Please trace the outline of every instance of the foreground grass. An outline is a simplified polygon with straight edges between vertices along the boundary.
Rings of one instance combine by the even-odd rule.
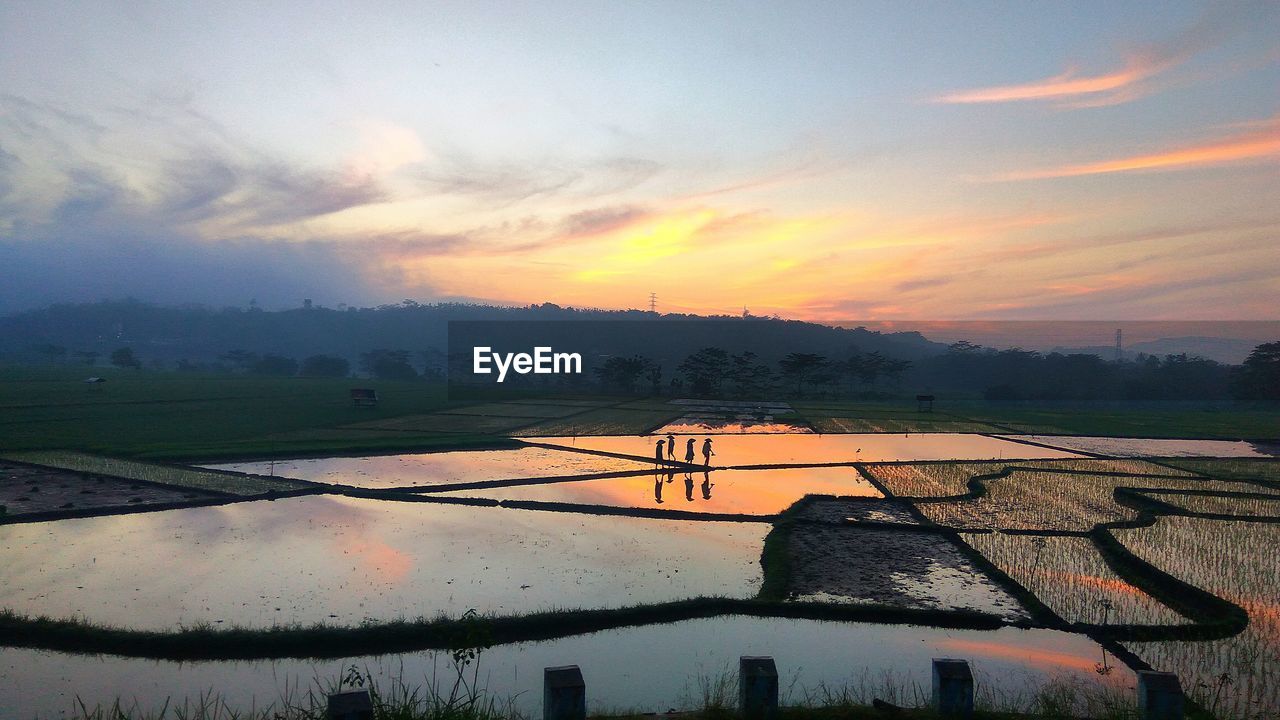
[[[444,671],[445,681],[437,674],[416,687],[400,678],[381,682],[354,665],[340,681],[316,682],[306,691],[286,691],[279,700],[264,707],[240,708],[214,694],[178,703],[164,702],[159,709],[149,710],[136,703],[78,704],[72,716],[84,720],[322,720],[326,715],[327,692],[355,689],[368,689],[377,720],[526,720],[513,700],[500,700],[479,686],[480,662],[463,659]],[[873,680],[866,676],[836,689],[824,686],[809,690],[783,686],[779,720],[865,720],[894,717],[906,720],[931,720],[944,717],[930,709],[929,690],[901,677],[885,675]],[[1056,679],[1031,692],[1019,694],[1001,693],[979,683],[973,718],[981,720],[1065,720],[1069,718],[1091,718],[1097,720],[1126,720],[1136,717],[1133,699],[1113,688],[1076,680]],[[696,689],[679,702],[686,710],[678,714],[689,720],[738,720],[735,677],[728,672],[696,678]],[[655,717],[652,713],[632,711],[593,713],[588,717],[636,720]],[[1190,708],[1187,717],[1197,719],[1209,717],[1195,708]]]

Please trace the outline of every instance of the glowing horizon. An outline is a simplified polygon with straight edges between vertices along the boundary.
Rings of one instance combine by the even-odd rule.
[[[823,321],[937,319],[1274,319],[1280,284],[1280,209],[1280,42],[1267,32],[1280,15],[1274,5],[1185,2],[1157,7],[1077,8],[949,7],[916,14],[891,5],[671,9],[561,5],[502,14],[468,4],[388,8],[351,18],[333,8],[157,11],[105,3],[66,12],[44,6],[0,5],[0,69],[10,81],[0,99],[0,262],[14,271],[0,293],[0,314],[56,302],[132,296],[155,301],[292,307],[306,297],[326,305],[448,300],[636,309],[655,291],[662,311],[772,315]]]

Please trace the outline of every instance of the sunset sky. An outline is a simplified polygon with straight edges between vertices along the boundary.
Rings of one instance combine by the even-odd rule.
[[[293,307],[305,297],[324,305],[465,300],[644,308],[652,291],[665,312],[753,312],[824,321],[922,319],[1275,319],[1280,269],[1280,4],[1272,3],[692,3],[626,2],[329,4],[323,3],[71,3],[0,1],[0,314],[60,301],[132,296],[153,301]]]

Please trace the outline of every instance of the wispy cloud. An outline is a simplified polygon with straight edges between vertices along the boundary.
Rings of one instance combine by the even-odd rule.
[[[1280,157],[1280,115],[1265,120],[1247,124],[1245,130],[1231,135],[1194,144],[1171,148],[1152,153],[1134,155],[1082,164],[1074,164],[1036,170],[1011,172],[986,179],[993,181],[1010,181],[1044,179],[1142,171],[1176,170],[1260,161]]]
[[[1219,44],[1252,25],[1269,22],[1275,14],[1275,5],[1259,3],[1225,3],[1214,5],[1195,23],[1178,35],[1163,42],[1151,44],[1129,53],[1121,68],[1095,74],[1083,74],[1076,68],[1070,68],[1058,75],[1028,82],[955,91],[932,98],[932,102],[946,104],[977,104],[1036,101],[1057,103],[1067,107],[1092,107],[1123,103],[1146,95],[1158,89],[1154,79],[1182,65],[1200,53]]]

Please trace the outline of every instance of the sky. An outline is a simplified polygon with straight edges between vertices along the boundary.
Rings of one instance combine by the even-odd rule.
[[[0,314],[61,302],[131,297],[155,302],[293,308],[307,298],[330,307],[416,300],[645,308],[654,292],[661,312],[774,314],[808,320],[1273,320],[1280,284],[1280,3],[841,2],[257,3],[0,2]]]

